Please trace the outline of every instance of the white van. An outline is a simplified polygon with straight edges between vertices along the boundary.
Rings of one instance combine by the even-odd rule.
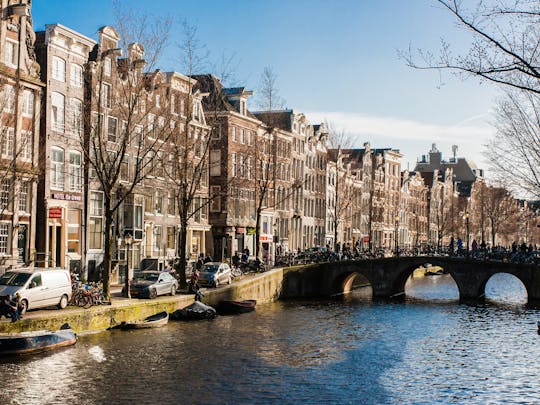
[[[70,274],[68,270],[58,269],[43,270],[37,269],[14,269],[8,271],[0,277],[0,296],[4,296],[11,294],[13,298],[17,292],[20,294],[22,311],[23,313],[28,309],[34,309],[57,305],[61,309],[66,307],[72,295],[72,290]]]

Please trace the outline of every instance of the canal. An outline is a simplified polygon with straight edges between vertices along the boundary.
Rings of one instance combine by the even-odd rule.
[[[171,323],[162,329],[124,332],[116,331],[81,337],[76,346],[52,353],[23,358],[0,358],[0,374],[4,380],[0,394],[0,404],[108,404],[113,403],[222,404],[371,403],[375,404],[492,403],[538,403],[540,399],[540,347],[536,327],[539,311],[524,307],[525,290],[519,281],[508,275],[496,275],[487,286],[488,301],[481,305],[470,306],[457,303],[457,288],[449,275],[410,279],[406,288],[407,299],[402,302],[373,302],[361,291],[331,301],[315,302],[281,302],[259,306],[256,312],[233,317],[219,317],[214,320],[189,323]]]

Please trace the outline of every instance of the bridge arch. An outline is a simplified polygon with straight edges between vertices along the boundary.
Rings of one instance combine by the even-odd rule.
[[[528,301],[529,293],[526,283],[517,275],[501,271],[492,275],[488,278],[483,286],[484,296],[488,300],[498,301],[500,297],[505,302],[519,303]],[[504,282],[505,288],[501,289],[500,287]],[[524,294],[524,298],[520,297]]]
[[[345,272],[341,274],[335,278],[332,284],[332,295],[343,294],[347,294],[353,291],[357,287],[368,287],[372,288],[372,282],[362,272],[353,271],[349,272]]]

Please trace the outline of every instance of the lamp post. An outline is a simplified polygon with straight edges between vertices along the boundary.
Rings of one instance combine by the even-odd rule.
[[[399,255],[398,237],[399,225],[399,216],[396,215],[395,218],[395,256],[398,257]]]
[[[470,237],[469,228],[469,213],[466,213],[464,216],[466,222],[467,242],[467,246],[466,253],[467,251],[467,256],[469,256]]]
[[[131,298],[130,291],[130,249],[133,242],[133,240],[132,235],[128,233],[125,237],[124,241],[126,248],[126,263],[125,284],[125,297],[127,298]]]

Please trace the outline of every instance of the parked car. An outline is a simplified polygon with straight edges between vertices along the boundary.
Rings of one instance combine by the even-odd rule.
[[[43,270],[37,271],[34,269],[18,269],[7,271],[0,279],[0,296],[20,294],[20,298],[21,312],[24,313],[28,309],[42,308],[56,305],[61,309],[66,307],[71,297],[72,293],[71,278],[68,270],[58,269]]]
[[[143,271],[137,274],[136,274],[131,284],[130,291],[132,297],[144,297],[152,299],[155,298],[159,295],[163,295],[170,294],[174,296],[178,288],[178,282],[170,273],[157,271]]]
[[[224,283],[231,284],[232,280],[232,273],[231,269],[227,263],[213,262],[208,262],[202,266],[200,272],[200,276],[198,281],[200,285],[208,285],[206,286],[216,287]]]

